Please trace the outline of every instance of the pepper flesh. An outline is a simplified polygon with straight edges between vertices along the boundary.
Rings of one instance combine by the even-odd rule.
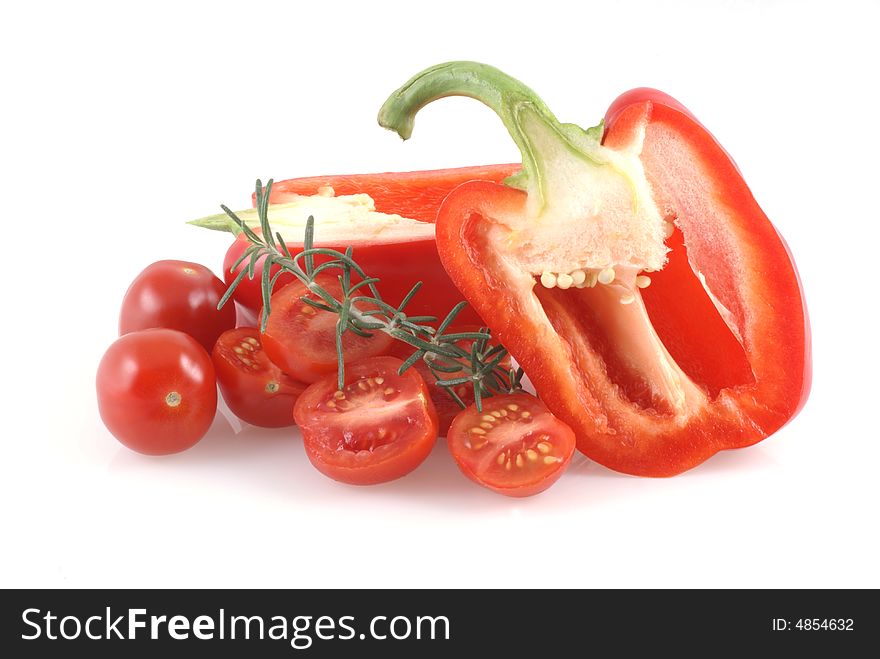
[[[367,194],[373,199],[377,212],[397,215],[434,224],[441,201],[456,187],[469,180],[484,180],[500,182],[521,168],[518,164],[502,164],[422,171],[363,174],[317,176],[285,180],[274,183],[270,195],[270,203],[277,204],[289,202],[298,195],[314,195],[324,188],[332,188],[336,195]]]
[[[509,181],[521,189],[489,182],[469,182],[452,192],[441,207],[436,227],[439,255],[454,282],[523,367],[550,411],[574,428],[579,449],[594,460],[621,472],[650,476],[671,476],[697,465],[720,450],[751,445],[772,434],[796,414],[806,400],[810,382],[810,340],[806,309],[797,273],[787,247],[755,201],[732,160],[711,135],[681,105],[662,93],[641,89],[622,96],[610,108],[601,147],[637,157],[647,182],[649,198],[633,193],[635,202],[652,204],[673,229],[666,242],[668,261],[643,290],[634,284],[636,271],[614,272],[610,283],[583,287],[545,287],[511,250],[510,218],[540,223],[541,208],[555,201],[546,197],[564,189],[533,178],[547,145],[528,140],[514,112],[499,113],[524,153],[524,174]],[[407,137],[417,110],[438,97],[461,94],[492,104],[531,101],[540,110],[546,107],[495,69],[471,63],[449,63],[419,74],[389,98],[380,114],[380,122]],[[562,218],[576,227],[589,227],[579,215]],[[495,87],[487,96],[479,87]]]

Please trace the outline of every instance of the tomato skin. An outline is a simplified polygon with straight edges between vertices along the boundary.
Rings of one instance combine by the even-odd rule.
[[[149,455],[167,455],[188,449],[204,436],[213,422],[217,405],[217,393],[214,368],[210,358],[201,345],[189,335],[171,329],[149,329],[126,334],[114,342],[106,352],[98,367],[96,384],[99,413],[108,430],[123,444],[134,451]]]
[[[495,492],[512,497],[525,497],[537,494],[545,490],[558,480],[572,459],[576,443],[574,431],[566,424],[555,417],[539,399],[525,392],[495,396],[482,400],[482,412],[473,404],[459,414],[453,422],[447,438],[450,452],[463,473],[474,482]]]
[[[321,302],[322,298],[309,291],[304,283],[296,281],[272,295],[268,321],[262,336],[262,344],[267,356],[284,372],[300,382],[312,383],[329,374],[335,374],[338,366],[335,333],[337,314],[312,307],[303,302],[302,297]],[[346,363],[386,353],[394,339],[387,334],[376,330],[369,338],[361,337],[349,331],[343,335],[342,344]],[[324,272],[315,277],[315,282],[340,301],[342,288],[336,273]],[[362,311],[370,308],[365,305],[361,305]]]
[[[271,428],[294,426],[293,408],[296,401],[307,385],[290,378],[269,360],[261,346],[259,329],[254,328],[238,328],[224,332],[215,344],[212,354],[212,359],[221,393],[230,410],[239,418],[252,425]]]
[[[179,330],[188,334],[200,342],[205,349],[210,352],[216,340],[224,331],[235,327],[236,315],[234,305],[228,304],[218,310],[217,305],[225,292],[227,286],[203,265],[184,261],[165,260],[152,263],[138,275],[129,287],[124,297],[120,314],[119,335],[150,328],[163,328]]]
[[[336,374],[330,375],[308,387],[294,406],[294,418],[302,431],[304,447],[309,459],[318,470],[332,479],[354,485],[370,485],[394,480],[407,474],[423,462],[431,452],[437,437],[437,417],[424,382],[415,370],[409,369],[402,375],[396,374],[403,361],[382,355],[346,365],[344,399],[338,398]]]

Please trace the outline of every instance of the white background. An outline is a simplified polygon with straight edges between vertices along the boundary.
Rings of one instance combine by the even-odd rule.
[[[1,19],[0,186],[5,227],[2,421],[0,586],[408,586],[842,586],[879,586],[877,514],[880,450],[875,258],[878,240],[878,2],[743,2],[687,3],[444,2],[440,3],[141,3],[4,3]],[[452,58],[491,62],[535,88],[562,119],[592,126],[619,93],[642,84],[666,90],[687,105],[734,155],[760,203],[791,244],[806,288],[814,336],[814,388],[807,407],[793,423],[755,448],[720,455],[683,476],[661,481],[622,476],[578,458],[562,481],[542,496],[517,502],[479,489],[460,475],[441,444],[425,465],[401,481],[364,490],[335,484],[311,468],[292,430],[232,432],[221,416],[201,444],[181,455],[155,460],[126,451],[103,429],[95,408],[94,377],[99,357],[115,337],[118,305],[130,279],[150,262],[164,258],[195,259],[219,270],[228,237],[185,226],[183,221],[216,211],[219,204],[247,207],[255,178],[427,168],[514,161],[518,155],[497,117],[476,102],[452,98],[425,109],[408,144],[376,126],[375,114],[388,93],[422,68]]]

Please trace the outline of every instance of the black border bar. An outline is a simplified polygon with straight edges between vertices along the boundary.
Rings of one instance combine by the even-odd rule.
[[[0,590],[0,647],[6,657],[49,657],[83,653],[90,657],[149,656],[174,657],[210,656],[216,652],[248,657],[444,656],[481,651],[500,657],[557,657],[577,649],[576,655],[589,656],[609,647],[626,657],[635,652],[673,652],[677,656],[715,656],[722,651],[827,651],[843,657],[877,640],[880,607],[877,590],[273,590]],[[60,635],[59,621],[68,615],[77,619],[65,622],[67,636],[81,629],[76,640],[48,639],[46,634]],[[146,626],[134,628],[136,638],[120,640],[132,615]],[[93,636],[111,635],[109,640],[88,640],[84,627],[90,617]],[[179,640],[172,638],[166,621],[178,615],[175,632]],[[236,639],[230,638],[230,621],[238,615],[252,621],[235,620]],[[157,618],[156,639],[149,638],[153,616]],[[123,617],[108,633],[108,610],[111,622]],[[294,635],[298,636],[297,649],[290,644]],[[193,633],[198,616],[200,636]],[[40,631],[37,640],[23,639]]]

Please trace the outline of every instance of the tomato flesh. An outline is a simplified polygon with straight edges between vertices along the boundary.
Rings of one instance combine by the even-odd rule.
[[[346,365],[344,387],[339,391],[335,373],[307,387],[295,405],[294,416],[302,431],[305,450],[313,465],[330,478],[350,484],[365,485],[390,481],[405,475],[421,464],[430,452],[437,437],[437,415],[423,379],[412,368],[399,376],[397,372],[403,361],[390,357],[374,357]]]
[[[336,371],[338,364],[336,344],[336,326],[338,315],[309,305],[303,301],[302,297],[322,303],[322,298],[312,292],[299,280],[274,293],[271,299],[271,310],[262,340],[266,354],[281,370],[297,380],[310,383]],[[394,339],[383,332],[373,332],[371,337],[362,337],[348,330],[343,336],[342,343],[345,362],[354,361],[386,353]],[[342,297],[342,286],[335,274],[320,273],[314,281],[338,300]],[[372,307],[364,305],[361,310],[367,310]]]
[[[164,260],[153,263],[142,271],[131,284],[124,297],[120,314],[119,335],[150,328],[164,328],[182,331],[196,339],[210,353],[215,341],[223,332],[234,327],[236,323],[236,313],[233,304],[227,304],[221,309],[216,308],[226,289],[225,284],[206,267],[196,263],[173,260]]]
[[[482,486],[507,496],[522,497],[536,494],[546,489],[558,479],[570,463],[575,447],[575,437],[571,428],[551,414],[544,404],[535,397],[524,393],[490,397],[482,401],[482,412],[472,405],[458,415],[452,424],[448,436],[448,444],[454,459],[464,474]]]
[[[174,453],[190,448],[206,434],[215,416],[217,401],[215,374],[210,357],[196,340],[182,332],[166,329],[149,329],[124,335],[111,345],[100,362],[96,380],[99,413],[108,430],[123,444],[134,451],[150,455],[162,455]]]
[[[212,357],[220,390],[230,410],[243,421],[260,427],[284,427],[294,425],[293,407],[297,399],[307,386],[287,376],[267,357],[261,343],[259,330],[255,328],[239,328],[225,332],[215,344]]]

